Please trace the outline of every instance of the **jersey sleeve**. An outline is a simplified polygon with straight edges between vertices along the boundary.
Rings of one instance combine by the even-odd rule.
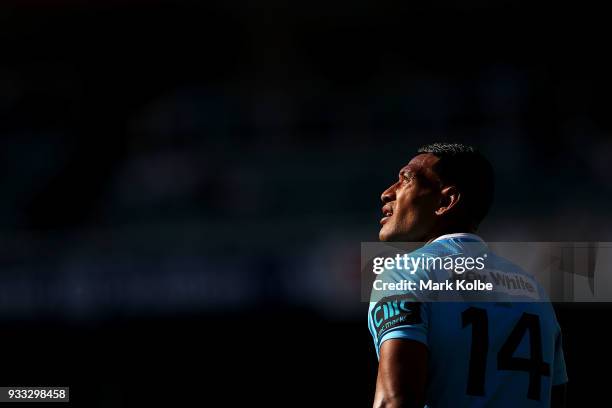
[[[553,372],[552,385],[558,385],[566,383],[568,380],[566,369],[562,344],[562,338],[560,330],[555,341],[555,348],[553,368]]]
[[[369,329],[373,339],[377,355],[379,355],[381,344],[390,339],[407,339],[417,341],[428,346],[428,335],[430,304],[416,291],[406,289],[399,291],[391,291],[372,294],[368,314]],[[413,275],[389,273],[385,278],[385,282],[413,281],[417,282],[424,277],[425,271],[419,271]]]
[[[407,294],[387,297],[375,303],[371,304],[369,316],[370,326],[370,330],[373,336],[377,353],[378,354],[382,343],[390,339],[410,339],[428,345],[428,321],[429,303],[417,301]]]

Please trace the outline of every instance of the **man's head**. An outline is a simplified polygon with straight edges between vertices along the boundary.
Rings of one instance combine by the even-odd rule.
[[[493,170],[489,162],[472,147],[460,144],[448,143],[434,143],[420,148],[417,155],[399,171],[399,180],[383,192],[381,198],[384,203],[382,225],[379,235],[380,241],[428,241],[442,234],[456,232],[474,232],[489,210],[493,198],[494,184]]]

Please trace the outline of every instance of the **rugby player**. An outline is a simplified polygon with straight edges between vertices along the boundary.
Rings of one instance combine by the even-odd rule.
[[[406,293],[412,301],[396,311],[405,316],[382,313],[384,299],[371,297],[368,320],[379,362],[373,407],[564,407],[567,378],[563,354],[560,329],[550,302],[546,299],[532,302],[473,302],[469,300],[452,302],[416,301]],[[380,241],[426,242],[417,252],[445,256],[487,251],[487,246],[475,232],[492,204],[494,185],[493,169],[487,159],[472,147],[460,144],[436,143],[419,148],[417,155],[399,171],[398,180],[382,193],[383,213],[379,235]],[[496,267],[529,278],[524,271],[507,261],[499,260]],[[431,271],[423,270],[416,276],[431,276]],[[410,278],[400,273],[397,279]]]

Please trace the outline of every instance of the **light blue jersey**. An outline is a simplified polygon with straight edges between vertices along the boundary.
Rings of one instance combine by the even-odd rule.
[[[368,315],[368,323],[378,356],[383,342],[390,339],[411,339],[422,343],[429,348],[428,379],[426,401],[427,407],[549,407],[552,386],[567,382],[560,330],[554,311],[543,290],[532,277],[514,264],[489,252],[487,246],[478,236],[471,234],[451,234],[440,237],[410,255],[444,257],[462,255],[478,256],[487,253],[487,267],[478,273],[484,280],[498,283],[500,301],[476,301],[463,298],[458,301],[414,301],[421,296],[408,290],[383,297],[372,295]],[[448,275],[443,276],[440,271],[421,268],[414,274],[394,270],[385,277],[391,281],[428,279],[442,282]]]

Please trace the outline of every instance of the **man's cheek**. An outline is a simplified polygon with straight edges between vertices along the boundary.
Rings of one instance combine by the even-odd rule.
[[[405,210],[397,214],[394,214],[395,221],[398,226],[403,227],[410,225],[411,221],[412,220],[414,216],[414,212]]]
[[[390,226],[389,231],[395,233],[400,233],[398,234],[404,233],[407,229],[407,224],[405,218],[395,217],[394,216],[393,222]]]

